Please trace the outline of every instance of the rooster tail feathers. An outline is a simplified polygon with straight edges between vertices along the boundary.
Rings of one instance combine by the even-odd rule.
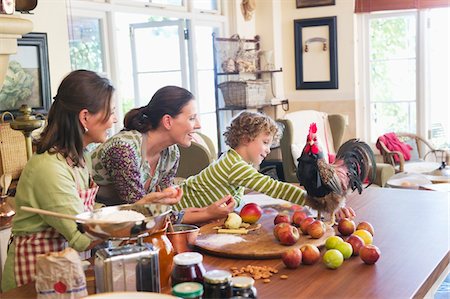
[[[369,185],[373,183],[376,177],[376,165],[374,153],[368,144],[358,139],[351,139],[341,145],[336,155],[336,159],[340,159],[344,161],[344,163],[348,169],[348,174],[350,181],[350,185],[353,190],[357,189],[360,194],[362,191],[362,185],[363,181],[367,178],[371,167],[372,167],[371,177],[369,179]]]

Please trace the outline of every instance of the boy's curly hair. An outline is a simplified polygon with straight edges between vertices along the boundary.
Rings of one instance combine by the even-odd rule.
[[[276,123],[273,119],[268,116],[261,113],[255,112],[243,111],[233,118],[230,124],[226,129],[223,135],[225,138],[225,143],[230,147],[234,149],[240,145],[246,139],[251,141],[255,139],[257,136],[263,132],[274,135],[274,142],[279,138],[278,133],[278,127]]]

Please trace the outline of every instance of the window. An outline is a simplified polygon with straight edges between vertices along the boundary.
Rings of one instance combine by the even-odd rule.
[[[203,132],[213,140],[217,139],[215,119],[212,44],[212,32],[221,33],[227,18],[221,14],[219,0],[109,0],[99,4],[94,1],[86,1],[72,0],[69,9],[69,29],[71,36],[71,57],[74,69],[82,67],[98,71],[103,67],[103,71],[110,75],[116,88],[118,116],[116,131],[121,129],[123,124],[121,120],[126,112],[135,107],[147,104],[151,97],[158,88],[167,85],[177,85],[189,89],[196,97]],[[90,27],[88,39],[94,49],[92,58],[87,61],[77,58],[77,46],[83,40],[78,32],[81,25]],[[96,41],[108,33],[110,43],[105,48],[106,42],[99,45]],[[110,49],[109,60],[107,53],[99,54],[100,49]],[[107,65],[111,65],[109,73]]]
[[[68,21],[69,23],[69,42],[71,65],[72,70],[81,69],[91,70],[99,73],[106,74],[107,72],[106,54],[104,27],[105,29],[105,18],[103,14],[91,14],[80,16],[73,13]]]
[[[365,130],[367,139],[374,143],[379,136],[389,132],[408,132],[420,135],[432,141],[437,148],[449,147],[450,143],[449,124],[449,104],[450,100],[449,87],[450,78],[449,73],[450,49],[449,14],[450,10],[445,8],[416,11],[411,11],[387,13],[375,13],[363,15],[363,29],[360,33],[360,37],[363,43],[360,67],[363,80],[361,98],[365,99],[363,107],[365,112],[365,117],[368,121]]]

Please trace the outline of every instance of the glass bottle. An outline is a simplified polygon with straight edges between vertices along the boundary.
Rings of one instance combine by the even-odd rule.
[[[204,278],[204,293],[203,298],[206,299],[227,298],[231,298],[232,296],[231,278],[232,276],[230,272],[222,270],[213,270],[205,273]]]
[[[254,286],[254,279],[250,277],[240,276],[235,276],[237,277],[232,277],[231,282],[233,297],[253,298],[257,298],[257,291],[255,287]]]
[[[159,261],[160,279],[161,291],[165,291],[165,290],[170,288],[169,279],[171,275],[171,271],[173,266],[173,260],[175,252],[171,242],[166,235],[167,222],[166,225],[163,229],[158,230],[150,235],[144,238],[144,242],[152,244],[155,248],[159,249]]]
[[[184,282],[175,285],[172,290],[172,295],[173,295],[180,298],[187,299],[198,299],[202,298],[203,290],[204,292],[202,284],[195,282]]]
[[[185,253],[180,253],[174,256],[173,260],[174,264],[171,277],[172,279],[172,286],[184,282],[197,282],[203,284],[203,277],[205,270],[202,263],[203,257],[200,253],[194,252],[183,252]]]

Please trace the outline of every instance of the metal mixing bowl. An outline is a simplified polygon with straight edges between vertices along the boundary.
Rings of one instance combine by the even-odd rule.
[[[155,204],[126,204],[97,209],[91,212],[85,212],[77,215],[78,218],[86,219],[86,222],[81,221],[77,221],[79,230],[97,238],[108,239],[121,239],[133,237],[146,233],[151,234],[156,231],[163,229],[165,226],[167,215],[171,213],[172,209],[171,205]],[[120,210],[132,210],[143,214],[146,218],[140,221],[130,221],[117,219],[117,221],[109,223],[90,222],[90,220],[100,220],[112,213],[119,211]]]

